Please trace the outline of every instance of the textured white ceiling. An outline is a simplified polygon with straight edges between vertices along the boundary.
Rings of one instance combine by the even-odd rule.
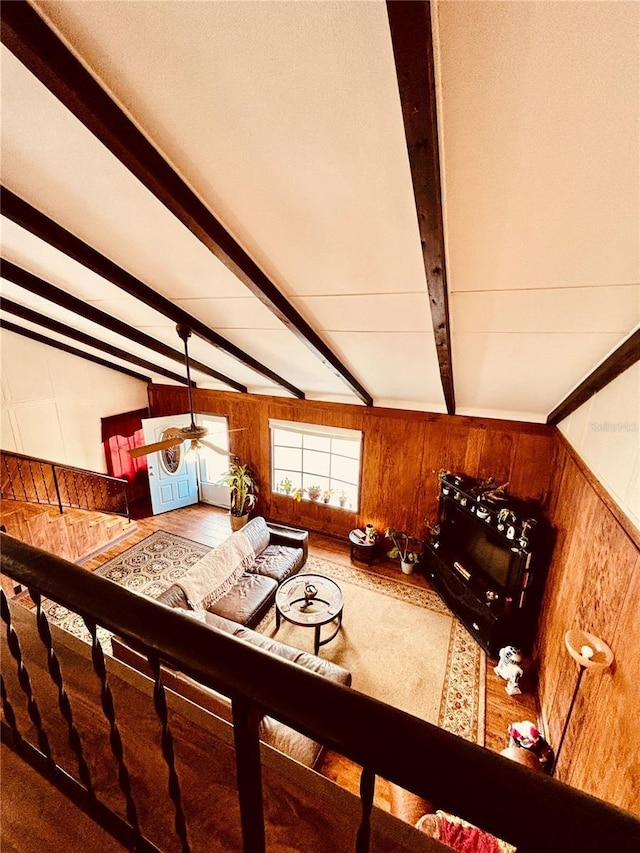
[[[385,2],[136,2],[39,2],[33,3],[371,395],[376,405],[444,411]],[[441,162],[456,401],[459,413],[541,421],[640,320],[638,3],[443,3],[434,8]],[[73,233],[211,327],[314,399],[359,402],[349,389],[230,272],[3,47],[3,183]],[[3,256],[179,350],[174,324],[11,223],[2,220]],[[261,394],[287,394],[278,385],[197,338],[190,339],[191,355]],[[29,305],[34,298],[13,288],[12,298]],[[222,387],[208,376],[195,376],[201,387]],[[95,325],[76,319],[76,326],[98,334]]]

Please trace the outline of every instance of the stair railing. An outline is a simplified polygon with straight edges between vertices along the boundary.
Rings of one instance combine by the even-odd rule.
[[[129,774],[121,746],[105,661],[97,631],[98,624],[143,649],[154,677],[154,707],[162,728],[163,753],[169,769],[169,791],[175,806],[175,828],[181,850],[190,851],[188,828],[182,806],[178,769],[174,761],[166,699],[160,672],[160,661],[232,699],[237,788],[244,853],[265,853],[265,832],[258,722],[265,713],[361,765],[361,822],[353,850],[368,853],[375,778],[376,774],[435,803],[517,846],[519,853],[601,853],[606,850],[629,851],[640,849],[640,821],[635,816],[443,730],[420,719],[339,684],[194,619],[187,619],[171,608],[5,534],[0,534],[2,572],[28,588],[37,608],[37,625],[59,696],[65,694],[41,595],[81,615],[92,637],[92,662],[98,678],[127,816],[106,819],[104,804],[95,801],[83,746],[68,713],[65,718],[80,766],[80,782],[55,765],[11,617],[11,610],[2,592],[2,614],[11,655],[3,655],[3,667],[13,658],[38,743],[29,745],[17,727],[12,697],[7,696],[6,679],[2,681],[4,741],[56,783],[64,775],[65,792],[130,848],[137,850],[156,849],[141,835]]]
[[[112,513],[130,518],[127,494],[127,480],[10,451],[0,450],[0,493],[2,498],[40,504],[57,505],[61,514],[65,507]]]

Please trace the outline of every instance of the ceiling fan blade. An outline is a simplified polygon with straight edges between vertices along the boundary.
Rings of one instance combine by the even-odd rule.
[[[180,445],[184,441],[183,437],[176,436],[144,446],[134,448],[128,451],[132,458],[137,458],[148,454]]]
[[[200,439],[199,444],[221,455],[228,456],[230,455],[229,451],[219,447],[215,445],[210,442]]]

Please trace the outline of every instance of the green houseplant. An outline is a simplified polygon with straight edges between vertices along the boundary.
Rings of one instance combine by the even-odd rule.
[[[278,485],[279,490],[283,492],[286,495],[290,495],[293,489],[293,484],[291,480],[287,477],[282,480]]]
[[[392,559],[400,558],[402,573],[411,574],[415,564],[419,562],[420,556],[418,552],[411,549],[412,543],[419,543],[418,539],[404,532],[388,527],[385,532],[385,537],[391,540],[393,544],[393,548],[387,552],[387,556]]]
[[[317,485],[310,485],[308,488],[308,493],[309,499],[313,501],[317,501],[320,497],[323,491],[321,486],[316,484]]]
[[[237,530],[244,526],[248,520],[250,510],[254,507],[257,501],[257,494],[259,490],[255,474],[247,463],[242,463],[238,457],[232,457],[229,469],[219,483],[228,485],[230,492],[230,515],[232,530]]]

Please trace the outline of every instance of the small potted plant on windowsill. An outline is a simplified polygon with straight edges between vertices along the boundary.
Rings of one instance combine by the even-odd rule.
[[[339,507],[344,508],[347,502],[347,494],[345,490],[339,490],[338,495]]]
[[[390,527],[385,530],[385,537],[389,539],[393,542],[393,548],[387,552],[387,556],[392,559],[400,558],[402,572],[406,574],[412,574],[415,564],[419,562],[420,556],[418,552],[410,549],[411,543],[418,543],[418,539],[404,532],[398,531]]]
[[[278,485],[278,490],[286,495],[290,495],[292,491],[293,487],[293,482],[288,478],[284,478]]]
[[[298,502],[300,502],[307,491],[307,489],[303,487],[299,487],[292,490],[291,497]]]
[[[334,494],[334,490],[330,489],[322,491],[322,499],[325,504],[329,503],[333,494]]]
[[[308,495],[309,499],[313,501],[317,501],[320,497],[323,491],[320,485],[312,485],[308,487]]]

